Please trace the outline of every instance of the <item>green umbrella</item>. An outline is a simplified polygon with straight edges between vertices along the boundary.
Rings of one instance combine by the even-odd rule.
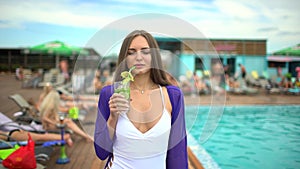
[[[297,45],[293,47],[286,48],[273,53],[274,55],[278,55],[291,56],[300,56],[300,44]]]
[[[68,45],[60,41],[52,41],[46,43],[31,47],[32,48],[29,48],[30,53],[41,53],[45,54],[54,55],[56,56],[56,65],[58,65],[60,55],[61,56],[71,57],[70,56],[81,54],[79,55],[88,55],[88,51],[82,48]]]

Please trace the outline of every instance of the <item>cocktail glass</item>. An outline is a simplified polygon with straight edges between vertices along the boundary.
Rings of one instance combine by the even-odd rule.
[[[127,101],[129,102],[130,100],[130,82],[123,83],[125,82],[122,81],[117,81],[119,82],[114,82],[114,93],[118,93],[124,96]],[[123,112],[119,112],[122,113],[127,113],[127,111],[121,111]]]

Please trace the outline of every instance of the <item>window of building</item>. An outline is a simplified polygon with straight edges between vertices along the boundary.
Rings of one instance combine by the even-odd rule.
[[[286,67],[286,63],[284,62],[280,62],[268,61],[268,67],[273,68],[281,67],[282,68]]]

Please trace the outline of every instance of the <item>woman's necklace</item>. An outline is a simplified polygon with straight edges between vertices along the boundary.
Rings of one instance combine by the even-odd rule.
[[[134,83],[131,84],[133,84],[135,89],[139,90],[141,94],[144,94],[145,93],[145,89],[141,89],[137,87]],[[155,85],[156,84],[153,84],[150,89],[153,89]]]

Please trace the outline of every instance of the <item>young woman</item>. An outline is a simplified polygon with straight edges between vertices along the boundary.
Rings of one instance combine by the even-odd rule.
[[[60,98],[58,92],[57,92],[54,90],[53,90],[48,93],[48,94],[44,99],[41,105],[40,111],[41,113],[41,117],[42,125],[45,130],[57,130],[57,129],[56,125],[60,123],[59,116],[59,110]],[[71,119],[67,118],[65,118],[63,122],[65,123],[67,127],[73,131],[75,133],[81,136],[87,140],[88,141],[93,141],[93,139],[87,134],[78,127]]]
[[[18,129],[17,129],[6,132],[0,130],[0,139],[8,141],[27,141],[28,139],[28,134],[29,132],[31,136],[34,141],[48,141],[61,140],[61,136],[60,134],[48,133],[38,133],[30,132]],[[72,146],[73,144],[70,134],[65,134],[64,137],[64,139],[68,146]]]
[[[43,86],[43,90],[39,97],[39,99],[36,105],[35,106],[37,110],[40,110],[40,107],[44,99],[48,94],[49,92],[53,90],[53,87],[51,83],[46,83],[44,87]]]
[[[129,34],[124,40],[119,54],[117,68],[115,73],[114,82],[122,80],[121,72],[127,71],[134,66],[135,68],[132,72],[134,75],[134,81],[130,83],[130,100],[126,100],[121,94],[113,93],[113,86],[106,86],[101,91],[98,106],[98,113],[94,137],[94,143],[97,156],[102,160],[108,158],[112,163],[108,164],[112,169],[131,168],[180,169],[188,168],[187,157],[187,148],[186,131],[184,119],[184,104],[183,95],[181,91],[178,87],[170,85],[166,74],[163,69],[159,48],[154,38],[148,32],[141,30],[136,30]]]

